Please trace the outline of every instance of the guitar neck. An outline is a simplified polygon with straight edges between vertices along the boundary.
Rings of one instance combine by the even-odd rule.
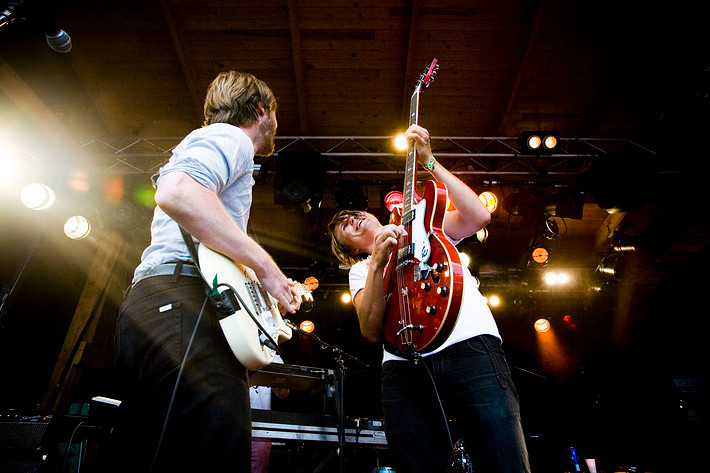
[[[411,211],[414,204],[414,200],[416,193],[416,174],[417,154],[414,140],[410,140],[408,147],[405,168],[403,195],[403,207],[402,220],[405,225],[411,221]],[[418,124],[419,98],[420,98],[421,90],[418,86],[410,98],[410,105],[409,126]]]

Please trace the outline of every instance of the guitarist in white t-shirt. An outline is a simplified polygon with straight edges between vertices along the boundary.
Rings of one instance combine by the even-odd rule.
[[[388,301],[403,294],[407,300],[421,296],[413,294],[421,289],[427,291],[445,276],[437,261],[424,261],[416,266],[418,281],[400,281],[393,292],[385,279],[387,265],[397,260],[392,254],[404,251],[398,246],[407,232],[405,225],[381,224],[371,213],[345,210],[336,214],[329,226],[332,250],[340,261],[350,267],[350,286],[363,337],[373,343],[384,342],[382,377],[382,400],[387,441],[395,456],[397,473],[433,473],[449,471],[453,450],[453,441],[461,437],[477,472],[530,472],[520,416],[518,398],[501,345],[501,340],[495,321],[467,268],[462,268],[459,310],[446,315],[454,318],[449,329],[437,331],[435,347],[411,350],[402,340],[407,331],[422,332],[433,314],[415,314],[416,306],[402,308],[411,323],[400,322],[394,325],[402,333],[388,334],[387,318],[395,315],[388,313]],[[406,134],[416,147],[416,159],[436,182],[444,185],[455,210],[446,212],[441,227],[444,232],[436,238],[458,242],[486,226],[491,216],[474,191],[436,161],[431,152],[429,131],[416,124],[409,127]],[[454,419],[456,438],[448,429],[447,419]],[[452,268],[459,257],[451,254],[451,260],[441,263]],[[396,265],[407,266],[406,257]],[[420,298],[437,297],[428,293]]]

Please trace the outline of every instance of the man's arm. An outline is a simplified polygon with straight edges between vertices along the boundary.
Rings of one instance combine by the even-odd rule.
[[[468,237],[487,225],[491,219],[491,215],[480,200],[475,192],[458,178],[442,166],[439,162],[435,162],[433,170],[429,171],[435,180],[446,185],[449,198],[456,209],[446,213],[444,230],[451,239],[458,240]],[[427,130],[417,125],[412,125],[407,131],[407,138],[414,139],[417,147],[417,157],[419,164],[424,166],[432,159],[433,155],[430,146],[430,137]]]
[[[383,227],[376,236],[369,268],[364,288],[356,293],[353,299],[360,325],[361,332],[364,338],[373,344],[382,340],[382,329],[385,312],[385,299],[383,278],[384,274],[384,269],[389,259],[390,254],[396,246],[398,240],[404,231],[404,227],[390,224]]]
[[[228,214],[216,194],[183,172],[174,171],[167,174],[162,178],[155,195],[156,202],[166,214],[209,248],[251,268],[256,274],[264,288],[290,313],[294,313],[298,306],[298,296],[269,254],[259,245],[238,227]]]

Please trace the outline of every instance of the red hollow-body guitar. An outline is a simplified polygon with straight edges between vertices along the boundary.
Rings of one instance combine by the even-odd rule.
[[[397,249],[391,254],[384,280],[386,307],[383,329],[385,342],[389,349],[408,357],[433,351],[445,341],[456,323],[463,293],[463,270],[458,252],[443,232],[447,200],[447,190],[444,184],[431,180],[426,182],[422,197],[417,193],[416,184],[416,147],[412,140],[408,147],[405,174],[401,222],[408,234],[399,239]],[[419,100],[422,89],[430,84],[437,69],[437,60],[433,59],[422,74],[411,97],[409,126],[418,122]],[[395,216],[394,220],[399,222],[399,217]]]

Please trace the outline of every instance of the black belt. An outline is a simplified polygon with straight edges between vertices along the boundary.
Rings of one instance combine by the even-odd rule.
[[[198,268],[191,262],[181,262],[167,263],[160,264],[144,271],[139,275],[133,284],[134,287],[140,281],[149,277],[160,276],[181,276],[202,277],[202,276]]]

